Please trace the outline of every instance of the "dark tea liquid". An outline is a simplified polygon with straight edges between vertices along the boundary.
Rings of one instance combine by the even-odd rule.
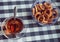
[[[23,28],[23,24],[21,20],[17,18],[14,20],[14,18],[10,18],[12,19],[9,19],[6,23],[4,27],[5,31],[5,34],[9,35],[10,34],[15,34],[21,32]]]

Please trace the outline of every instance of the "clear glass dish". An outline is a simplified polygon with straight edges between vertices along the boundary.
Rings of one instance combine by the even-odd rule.
[[[5,27],[7,26],[5,26],[7,22],[11,20],[13,17],[8,17],[10,18],[6,18],[3,22],[1,26],[2,36],[3,34],[6,38],[11,39],[18,39],[24,36],[26,31],[25,29],[24,31],[24,25],[22,19],[18,18],[15,19],[21,20],[20,21],[22,24],[22,28],[19,32],[15,33],[14,31],[14,35],[11,31],[11,33],[9,32],[11,34],[7,35],[5,34],[8,32],[5,32],[7,28]],[[21,26],[21,25],[20,24],[20,26]],[[13,29],[13,28],[12,27],[12,29]]]
[[[32,10],[34,8],[36,4],[41,4],[45,2],[49,2],[47,3],[51,4],[52,8],[57,9],[58,12],[58,8],[55,3],[55,2],[52,1],[54,0],[36,0],[32,6]],[[36,19],[35,18],[33,14],[33,13],[32,11],[32,16],[34,20],[35,21],[39,24],[43,26],[48,25],[53,25],[58,21],[59,15],[58,17],[59,13],[56,18],[53,19],[52,23],[46,24],[40,22]]]

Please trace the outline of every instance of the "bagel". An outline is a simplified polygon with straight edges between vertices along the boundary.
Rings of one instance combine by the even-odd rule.
[[[42,23],[43,19],[44,19],[43,16],[39,16],[38,19],[38,21]]]
[[[34,16],[36,19],[41,15],[40,11],[39,13],[38,11]]]
[[[45,6],[44,8],[43,4],[40,4],[40,8],[41,10],[45,10]]]
[[[52,7],[50,3],[46,2],[43,4],[45,7],[45,8],[50,9],[52,9]]]

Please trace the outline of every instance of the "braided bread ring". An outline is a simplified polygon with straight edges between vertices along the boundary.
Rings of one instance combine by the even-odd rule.
[[[51,4],[50,4],[46,2],[43,4],[45,7],[45,8],[49,9],[53,9],[52,8]]]
[[[42,13],[38,12],[34,15],[37,20],[37,16],[38,18],[41,14]]]
[[[37,6],[37,10],[40,11],[41,10],[39,4],[35,5]]]
[[[44,6],[41,4],[39,5],[41,10],[45,10]]]
[[[44,15],[44,20],[47,21],[48,21],[49,17],[48,14],[44,14],[43,17]]]
[[[48,17],[52,16],[52,11],[50,10],[45,10],[44,13],[48,15]]]
[[[44,16],[39,16],[38,19],[38,21],[42,23],[44,18],[42,17]]]

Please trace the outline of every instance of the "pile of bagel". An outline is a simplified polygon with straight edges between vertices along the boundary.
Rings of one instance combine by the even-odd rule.
[[[34,6],[32,10],[34,18],[39,22],[45,24],[52,23],[53,19],[55,19],[56,18],[58,14],[57,9],[52,7],[51,3],[45,2],[40,3],[42,4],[38,3]]]

